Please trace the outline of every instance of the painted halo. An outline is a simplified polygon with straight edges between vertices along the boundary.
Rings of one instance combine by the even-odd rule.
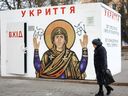
[[[53,45],[51,39],[51,34],[53,30],[57,27],[61,27],[65,29],[67,33],[68,37],[68,41],[66,46],[68,46],[66,47],[70,49],[73,45],[75,40],[75,32],[73,26],[68,22],[64,20],[60,19],[59,19],[57,20],[56,20],[50,23],[46,29],[44,33],[44,40],[46,44],[46,45],[49,49],[52,48]]]

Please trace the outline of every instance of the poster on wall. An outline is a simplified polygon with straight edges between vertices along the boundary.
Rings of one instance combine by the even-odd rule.
[[[92,40],[96,38],[100,38],[103,42],[103,44],[106,48],[108,53],[108,56],[110,56],[109,60],[109,69],[112,69],[112,73],[113,75],[119,73],[121,70],[121,59],[120,52],[121,54],[120,45],[120,34],[118,34],[117,37],[118,38],[117,42],[117,46],[115,46],[113,51],[113,47],[106,44],[105,38],[107,38],[105,34],[105,28],[107,24],[107,22],[111,22],[112,25],[114,21],[114,23],[115,24],[111,26],[113,26],[117,28],[116,33],[120,33],[120,15],[116,12],[105,5],[101,3],[91,3],[87,4],[70,5],[58,6],[46,7],[27,9],[16,10],[14,11],[2,12],[2,17],[1,15],[2,24],[1,26],[2,30],[2,34],[1,32],[2,37],[6,37],[6,27],[8,23],[21,22],[26,22],[27,24],[27,35],[26,33],[27,39],[26,38],[27,44],[27,48],[26,46],[25,50],[27,50],[27,63],[26,67],[27,72],[23,75],[24,77],[45,78],[76,79],[95,79],[94,60],[94,49],[92,45]],[[1,68],[2,72],[2,76],[14,76],[16,75],[10,73],[6,73],[7,68],[6,63],[6,54],[3,54],[8,52],[8,49],[6,49],[8,43],[7,42],[5,38],[2,38],[2,54],[3,58],[1,62],[2,66]],[[116,58],[110,55],[111,54],[115,54],[115,50],[119,52]],[[118,70],[114,70],[115,63],[118,68]],[[112,18],[110,15],[110,12],[114,14]],[[17,42],[14,43],[13,46],[17,46]],[[118,20],[114,20],[113,17],[118,18]],[[109,34],[110,36],[114,36],[111,32]],[[118,59],[118,62],[114,63],[117,59]],[[19,50],[23,50],[24,49],[19,49]],[[6,15],[9,14],[11,15]]]

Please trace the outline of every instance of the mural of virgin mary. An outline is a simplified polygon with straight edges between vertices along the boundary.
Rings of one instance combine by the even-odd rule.
[[[34,65],[36,72],[37,79],[38,78],[52,78],[69,79],[85,79],[86,76],[85,71],[87,66],[88,60],[88,49],[87,51],[88,38],[87,34],[84,34],[83,36],[83,40],[80,40],[81,45],[82,49],[82,53],[81,60],[79,60],[75,52],[71,50],[72,45],[73,46],[75,39],[75,32],[73,26],[68,22],[64,20],[60,19],[58,20],[56,20],[49,24],[44,33],[44,40],[46,45],[48,49],[43,55],[41,59],[40,60],[39,54],[39,50],[40,42],[37,42],[37,37],[35,37],[33,38],[34,54]]]

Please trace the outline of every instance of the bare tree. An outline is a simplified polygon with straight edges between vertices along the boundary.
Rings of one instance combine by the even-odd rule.
[[[1,10],[5,8],[5,10],[9,9],[8,10],[20,9],[29,8],[36,7],[49,6],[49,5],[53,6],[57,5],[55,6],[60,5],[74,4],[72,3],[78,0],[1,0],[0,3],[1,1],[0,10]]]
[[[32,3],[34,2],[30,2],[33,0],[1,0],[0,3],[0,10],[11,10],[25,8],[31,8],[32,7]],[[27,5],[27,6],[26,7],[26,5]],[[29,5],[29,6],[28,7],[28,5]]]

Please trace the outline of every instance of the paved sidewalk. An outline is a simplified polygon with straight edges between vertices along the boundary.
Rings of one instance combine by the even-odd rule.
[[[95,96],[95,95],[98,91],[98,85],[94,84],[84,84],[73,82],[72,83],[68,82],[58,82],[58,80],[55,82],[47,80],[27,80],[22,79],[2,78],[0,76],[0,96]],[[113,86],[113,85],[111,86],[115,89],[114,90],[110,96],[128,96],[128,87],[126,86]],[[106,95],[106,91],[104,87],[104,92]]]

